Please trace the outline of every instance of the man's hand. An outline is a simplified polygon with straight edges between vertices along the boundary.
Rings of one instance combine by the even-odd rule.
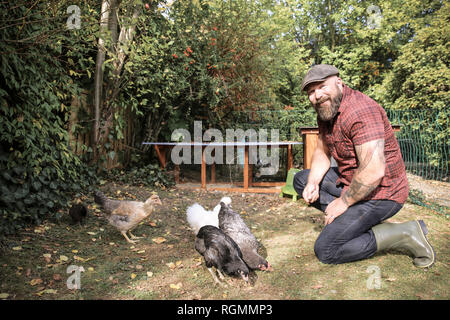
[[[329,203],[325,211],[326,215],[325,220],[325,225],[331,224],[337,217],[341,215],[347,210],[349,206],[341,199],[343,198],[338,198]]]
[[[308,183],[305,187],[302,194],[304,200],[309,204],[310,204],[316,201],[319,197],[319,185],[317,184]]]

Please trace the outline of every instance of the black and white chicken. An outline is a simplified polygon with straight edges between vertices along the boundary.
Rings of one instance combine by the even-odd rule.
[[[234,240],[239,247],[242,253],[243,259],[249,268],[253,270],[258,269],[263,271],[267,270],[271,271],[272,269],[268,261],[261,256],[257,252],[261,245],[245,223],[241,216],[236,212],[231,209],[231,207],[222,202],[220,202],[221,208],[218,215],[219,221],[219,226],[222,231]]]

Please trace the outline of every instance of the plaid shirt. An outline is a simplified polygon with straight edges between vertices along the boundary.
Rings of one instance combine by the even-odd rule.
[[[318,119],[319,132],[337,163],[340,177],[335,184],[344,184],[344,191],[348,189],[358,165],[358,161],[355,150],[355,145],[360,145],[372,140],[384,139],[385,143],[384,151],[386,164],[385,175],[376,189],[363,200],[373,200],[377,199],[392,200],[403,204],[408,196],[409,188],[404,164],[398,143],[384,109],[373,100],[359,91],[350,88],[344,84],[342,101],[335,118],[330,122],[324,122]]]

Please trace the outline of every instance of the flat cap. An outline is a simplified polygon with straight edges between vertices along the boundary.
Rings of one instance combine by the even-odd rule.
[[[308,84],[315,82],[323,81],[327,78],[334,75],[339,75],[339,70],[335,67],[331,65],[325,64],[320,64],[318,65],[314,65],[307,73],[303,80],[301,90],[302,88],[302,92]]]

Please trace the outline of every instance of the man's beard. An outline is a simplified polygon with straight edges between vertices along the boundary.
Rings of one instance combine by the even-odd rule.
[[[328,98],[326,98],[314,104],[314,108],[316,111],[320,120],[323,121],[331,121],[336,115],[340,106],[341,101],[343,96],[342,91],[338,89],[338,93],[336,97],[332,98],[331,101],[330,107],[321,107],[320,104],[328,100]]]

